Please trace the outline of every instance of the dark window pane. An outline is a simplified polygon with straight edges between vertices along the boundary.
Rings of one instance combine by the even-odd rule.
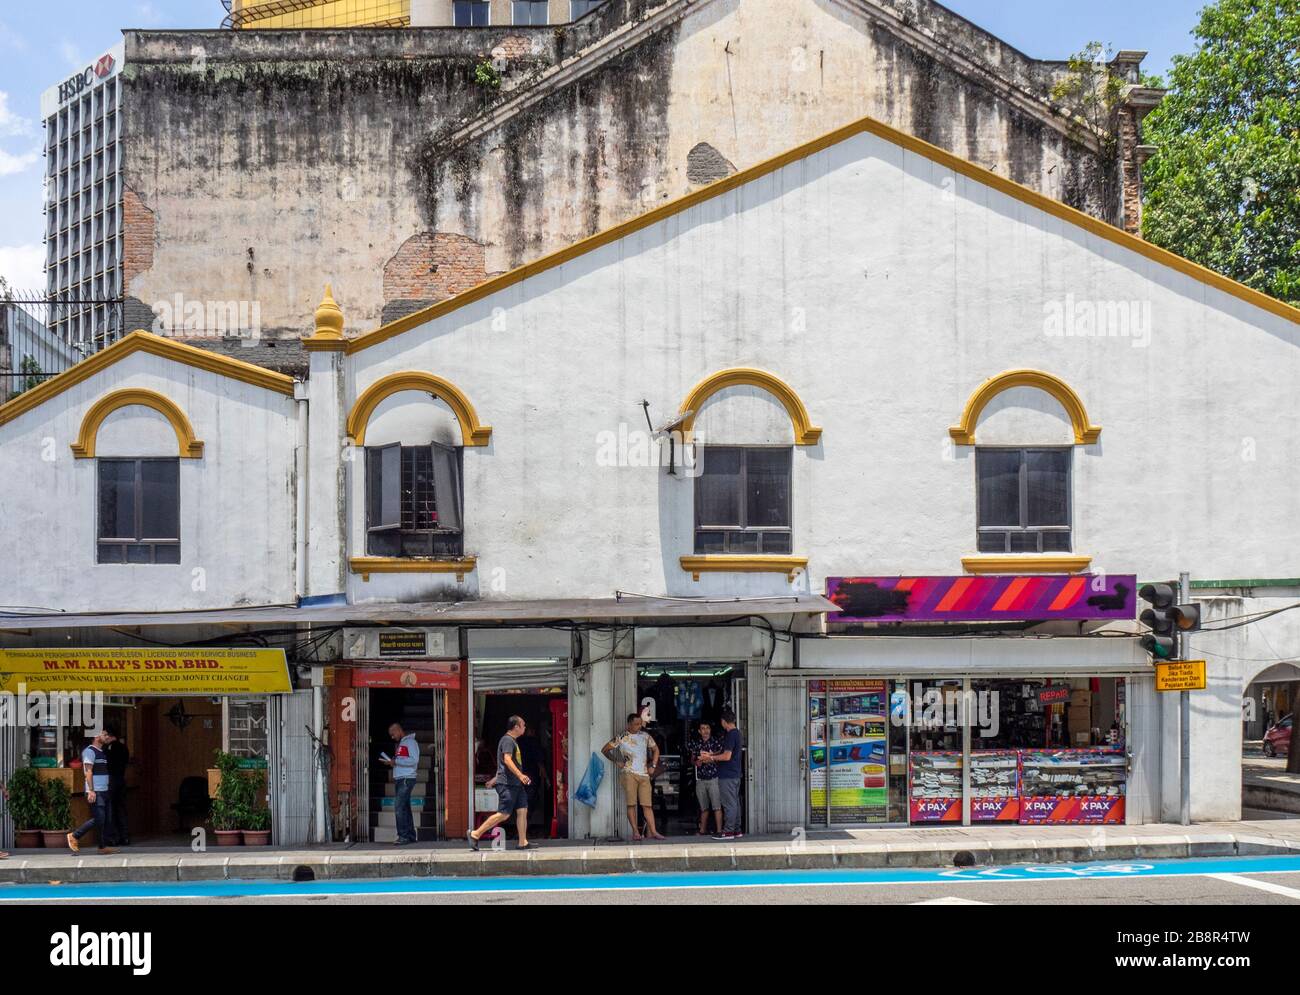
[[[404,531],[400,533],[401,541],[401,555],[409,557],[429,557],[433,555],[433,533],[429,531],[415,532]]]
[[[1007,551],[1007,532],[980,532],[978,536],[978,551],[982,553],[1003,553]]]
[[[733,448],[703,447],[702,470],[696,484],[698,523],[702,526],[733,526],[738,528],[741,524],[741,475],[743,464],[743,450]]]
[[[759,553],[760,535],[755,532],[729,532],[727,536],[728,552],[735,553]]]
[[[576,20],[599,7],[604,0],[571,0],[570,8],[572,20]]]
[[[1069,531],[1049,531],[1043,533],[1043,539],[1042,544],[1044,552],[1069,552],[1071,548],[1071,536]]]
[[[179,460],[146,460],[141,462],[142,508],[142,538],[162,538],[179,539]]]
[[[1069,525],[1069,482],[1070,450],[1057,449],[1053,450],[1027,450],[1025,454],[1027,481],[1027,525],[1032,526],[1054,525],[1061,526]]]
[[[695,553],[700,554],[720,553],[725,551],[725,533],[712,531],[696,531]]]
[[[123,562],[123,546],[117,544],[101,543],[98,547],[98,563],[119,563]]]
[[[1010,553],[1035,553],[1039,551],[1038,539],[1039,535],[1037,532],[1011,532],[1010,537]]]
[[[746,451],[747,465],[746,494],[747,506],[747,518],[745,524],[749,527],[790,527],[790,492],[791,452],[787,449],[751,449]]]
[[[472,26],[488,26],[489,14],[489,0],[455,0],[454,7],[454,25],[459,27]]]
[[[369,555],[378,556],[400,556],[402,546],[400,533],[396,529],[380,531],[370,531],[367,536],[367,551]]]
[[[762,536],[762,552],[766,554],[789,554],[792,550],[792,534],[787,532],[764,532]]]
[[[180,545],[175,545],[165,544],[165,545],[155,545],[155,562],[162,564],[178,564],[180,561]]]
[[[432,546],[432,555],[441,558],[459,557],[463,555],[463,533],[448,533],[440,532],[431,534]]]
[[[152,563],[152,552],[151,547],[147,544],[132,544],[124,547],[126,554],[127,563],[140,564]]]
[[[976,460],[978,483],[978,526],[1016,526],[1020,524],[1019,496],[1019,473],[1021,452],[1017,450],[977,449]]]
[[[136,466],[135,461],[98,460],[99,491],[99,516],[98,533],[100,538],[135,538],[135,474]]]
[[[513,25],[546,25],[548,21],[548,0],[513,0]]]

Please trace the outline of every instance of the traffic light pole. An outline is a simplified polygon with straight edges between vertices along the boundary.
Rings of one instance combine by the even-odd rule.
[[[1183,689],[1180,693],[1180,804],[1181,824],[1185,826],[1191,824],[1191,768],[1190,747],[1191,739],[1190,728],[1191,712],[1189,691]],[[1190,576],[1188,572],[1181,572],[1179,576],[1179,603],[1185,605],[1190,603]],[[1189,638],[1187,633],[1181,631],[1178,636],[1178,660],[1188,660]]]

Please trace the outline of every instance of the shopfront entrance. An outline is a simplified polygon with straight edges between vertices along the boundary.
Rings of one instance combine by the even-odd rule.
[[[569,836],[569,679],[567,659],[549,659],[471,660],[472,714],[470,725],[472,745],[470,765],[476,826],[497,809],[497,792],[486,785],[496,775],[496,747],[508,728],[511,716],[522,717],[527,729],[517,743],[523,769],[532,782],[528,787],[529,839],[563,839]],[[517,831],[513,819],[503,828],[512,838]]]
[[[640,665],[637,672],[637,701],[646,729],[659,746],[661,765],[651,785],[656,825],[665,835],[687,835],[699,832],[701,815],[696,792],[697,771],[692,759],[700,748],[702,724],[706,724],[712,737],[722,738],[721,716],[725,710],[735,711],[743,743],[741,789],[742,831],[746,831],[748,729],[747,698],[743,664],[701,661],[674,661]],[[711,832],[716,828],[711,820],[705,827]]]
[[[807,681],[807,824],[811,826],[941,825],[957,823],[1066,824],[1124,823],[1128,773],[1128,717],[1126,680],[1121,677],[1017,677],[964,678],[847,677]]]

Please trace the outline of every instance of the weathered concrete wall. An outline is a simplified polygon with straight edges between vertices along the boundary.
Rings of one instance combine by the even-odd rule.
[[[139,224],[127,224],[128,294],[147,321],[149,303],[180,293],[202,299],[260,301],[262,336],[298,336],[329,279],[355,333],[539,256],[868,114],[1096,215],[1118,220],[1118,207],[1103,202],[1103,169],[1096,157],[1071,138],[1046,99],[1061,64],[1034,61],[934,4],[870,0],[613,0],[595,14],[567,27],[471,31],[424,29],[323,32],[128,32],[124,137],[128,198]],[[500,92],[475,83],[473,69],[490,56],[504,75]],[[210,343],[230,353],[238,342]],[[275,365],[292,365],[282,350]]]

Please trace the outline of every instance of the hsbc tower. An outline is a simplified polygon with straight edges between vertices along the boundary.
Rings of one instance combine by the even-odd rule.
[[[97,351],[122,336],[123,196],[120,144],[122,91],[120,76],[125,54],[123,42],[88,60],[42,93],[41,114],[45,130],[44,242],[46,253],[46,295],[51,303],[46,321],[52,333],[84,355]]]

